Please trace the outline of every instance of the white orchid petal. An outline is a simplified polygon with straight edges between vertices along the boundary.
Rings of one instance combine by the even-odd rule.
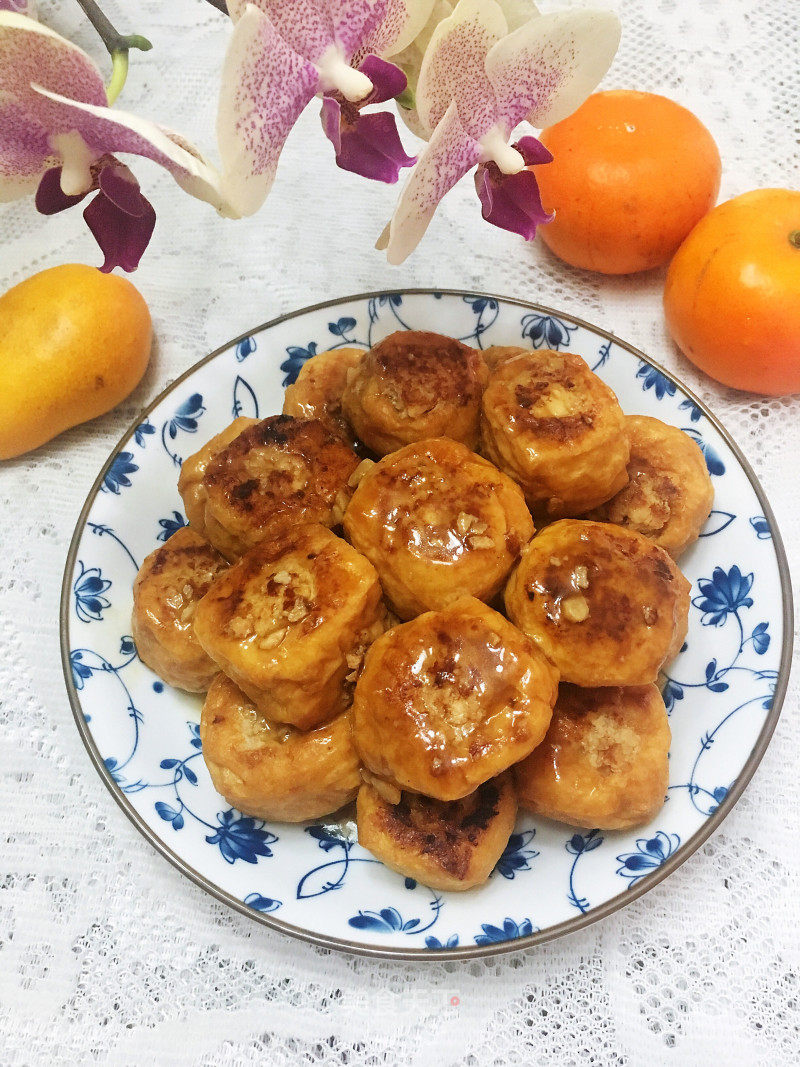
[[[496,116],[493,90],[486,73],[485,62],[489,50],[506,34],[507,25],[501,6],[494,0],[460,0],[451,16],[440,23],[434,31],[424,57],[417,86],[416,104],[421,123],[433,131],[454,99],[457,103],[462,123],[471,134],[478,137],[494,124]]]
[[[288,45],[271,21],[255,6],[249,5],[236,25],[225,59],[217,125],[219,148],[222,162],[224,193],[241,215],[251,215],[261,206],[271,187],[285,140],[301,112],[318,89],[317,69]]]
[[[332,17],[327,0],[251,0],[239,17],[237,21],[244,17],[247,7],[253,6],[266,16],[285,43],[298,54],[314,63],[321,57],[335,40]]]
[[[389,238],[386,247],[388,261],[393,264],[401,264],[417,246],[425,232],[442,198],[482,157],[482,148],[467,132],[461,122],[457,105],[454,100],[435,130],[431,138],[408,177],[399,197],[389,228]]]
[[[525,166],[525,161],[522,155],[508,144],[508,137],[505,131],[496,125],[480,138],[480,144],[484,151],[483,162],[490,160],[495,162],[502,173],[507,174],[519,173]]]
[[[63,193],[68,196],[80,195],[88,191],[93,184],[92,165],[97,158],[96,153],[91,150],[76,129],[66,133],[57,134],[51,137],[51,143],[61,162],[61,175],[60,182]]]
[[[364,48],[384,58],[388,58],[395,55],[410,45],[424,29],[430,17],[436,0],[383,0],[374,6],[383,9],[381,16],[369,33],[364,35],[359,47]],[[337,11],[342,5],[342,0],[334,0],[333,7],[335,21],[337,16]],[[344,7],[356,6],[357,0],[344,0]],[[337,29],[337,37],[341,33]]]
[[[497,0],[504,13],[508,27],[508,32],[512,32],[532,19],[539,16],[540,12],[532,0]]]
[[[509,133],[524,118],[538,129],[560,120],[573,112],[596,87],[613,60],[620,40],[620,22],[612,12],[577,10],[538,16],[495,44],[486,58],[486,69],[497,97],[498,113],[505,117]]]
[[[364,99],[372,92],[373,86],[369,78],[349,65],[336,44],[331,44],[323,55],[316,60],[315,65],[319,73],[319,89],[324,92],[338,90],[348,101],[357,102]]]
[[[76,46],[48,28],[23,15],[7,11],[0,11],[0,172],[0,201],[9,201],[34,191],[43,172],[59,162],[50,142],[50,134],[63,132],[49,102],[30,87],[34,81],[89,103],[105,104],[106,98],[102,75],[89,56]]]

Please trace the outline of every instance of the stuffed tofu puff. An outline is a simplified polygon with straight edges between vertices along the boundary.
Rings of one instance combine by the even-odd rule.
[[[329,429],[338,434],[351,446],[356,445],[356,437],[342,409],[342,399],[349,372],[359,365],[365,354],[364,349],[348,348],[319,352],[303,364],[294,383],[287,387],[284,395],[283,414],[299,418],[316,418]]]
[[[360,479],[344,516],[344,531],[351,543],[375,565],[387,599],[398,616],[407,620],[427,610],[443,608],[465,594],[489,602],[502,588],[523,547],[533,535],[534,526],[521,490],[510,478],[462,444],[444,437],[405,446],[367,469]]]
[[[295,822],[319,818],[335,811],[355,799],[361,781],[360,764],[354,748],[347,713],[341,713],[325,724],[306,731],[268,719],[229,678],[219,673],[208,693],[202,709],[200,728],[203,755],[215,788],[227,802],[245,814],[261,819]]]
[[[427,612],[382,634],[368,650],[355,688],[352,723],[356,747],[368,772],[396,789],[407,790],[445,801],[458,800],[530,753],[546,734],[557,693],[558,673],[530,640],[500,615],[475,598],[465,597],[445,610]]]
[[[229,560],[234,560],[255,545],[298,523],[320,523],[329,527],[339,524],[352,491],[349,481],[360,459],[341,438],[316,419],[296,419],[286,414],[267,418],[247,428],[210,460],[203,476],[204,500],[202,522],[207,539]]]
[[[386,627],[386,612],[377,575],[370,563],[343,540],[322,525],[300,525],[254,547],[215,582],[197,606],[194,631],[206,652],[266,717],[308,730],[344,711],[350,703],[353,680],[365,649]]]
[[[613,392],[578,355],[547,350],[521,352],[500,360],[491,375],[482,400],[482,454],[521,485],[534,518],[545,521],[579,515],[609,499],[626,484],[629,448],[624,415]]]
[[[201,536],[205,537],[205,514],[206,492],[203,480],[209,464],[215,456],[234,440],[246,429],[257,424],[258,420],[253,418],[241,416],[213,437],[198,451],[185,459],[181,466],[178,483],[178,490],[182,500],[187,521]]]
[[[168,684],[190,692],[205,692],[220,668],[206,653],[194,633],[194,617],[198,603],[208,590],[216,577],[226,570],[228,565],[221,555],[190,527],[181,527],[160,547],[148,555],[137,573],[133,589],[132,634],[140,659]]]
[[[563,680],[587,687],[617,685],[642,685],[655,681],[662,666],[671,660],[680,649],[687,634],[690,585],[668,553],[641,535],[611,524],[566,518],[547,526],[524,548],[521,560],[505,589],[505,605],[509,617],[557,667]]]
[[[348,375],[342,403],[344,412],[357,437],[378,456],[385,455],[413,442],[446,435],[475,449],[479,442],[481,397],[488,378],[488,370],[480,352],[454,339],[424,331],[398,331],[375,345]]]

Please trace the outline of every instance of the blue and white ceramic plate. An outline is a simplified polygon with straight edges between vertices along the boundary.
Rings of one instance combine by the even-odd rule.
[[[98,771],[120,806],[149,841],[183,873],[219,899],[272,928],[326,946],[388,958],[469,957],[523,948],[569,933],[613,912],[648,890],[688,858],[731,810],[765,751],[779,713],[791,659],[791,597],[786,560],[768,503],[739,451],[712,415],[671,376],[622,341],[573,317],[519,301],[459,292],[404,291],[362,295],[321,304],[263,325],[208,356],[163,392],[113,451],[85,504],[70,548],[62,596],[62,652],[67,685],[79,729]],[[176,485],[181,461],[238,415],[263,417],[281,410],[283,390],[310,356],[329,348],[372,345],[392,331],[409,328],[435,330],[479,347],[503,343],[577,351],[616,392],[626,413],[650,414],[681,428],[701,445],[716,489],[715,506],[699,541],[680,561],[693,589],[687,642],[663,679],[673,737],[668,798],[653,823],[632,832],[588,831],[522,816],[487,886],[461,894],[437,893],[386,869],[359,845],[348,820],[293,826],[259,821],[231,809],[214,790],[204,765],[198,731],[201,699],[169,688],[138,660],[131,634],[132,581],[143,558],[185,521]]]

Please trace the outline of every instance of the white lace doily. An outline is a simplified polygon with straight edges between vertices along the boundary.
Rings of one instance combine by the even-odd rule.
[[[152,365],[134,395],[112,413],[0,468],[3,507],[0,600],[3,852],[0,867],[0,1064],[229,1065],[421,1065],[580,1064],[622,1067],[719,1062],[735,1067],[782,1067],[800,1060],[800,924],[797,920],[800,868],[794,833],[800,812],[797,761],[800,739],[798,682],[792,681],[772,743],[745,794],[718,832],[672,876],[613,917],[537,949],[464,963],[379,961],[328,952],[265,929],[213,900],[157,855],[118,808],[92,766],[74,724],[62,676],[58,627],[60,586],[66,553],[80,508],[104,460],[138,410],[198,358],[256,324],[322,299],[372,290],[415,286],[472,289],[527,299],[575,314],[619,335],[674,372],[717,414],[752,464],[771,501],[794,572],[800,559],[800,398],[767,399],[728,390],[699,375],[670,343],[660,310],[664,270],[615,280],[567,268],[544,249],[482,223],[470,177],[445,198],[420,249],[401,267],[390,267],[372,246],[391,212],[396,191],[337,171],[313,105],[289,138],[271,197],[256,218],[230,223],[181,192],[159,168],[138,162],[135,173],[160,215],[153,241],[133,279],[150,303],[158,339]],[[606,0],[623,20],[622,48],[603,85],[661,92],[694,110],[716,137],[724,163],[721,200],[756,187],[797,185],[799,169],[800,9],[794,0]],[[202,0],[104,0],[103,7],[118,29],[148,35],[155,48],[133,56],[121,107],[169,123],[213,156],[216,89],[228,29],[223,17]],[[78,210],[45,220],[24,200],[0,207],[0,288],[4,290],[37,270],[63,262],[99,262]],[[105,62],[101,46],[72,1],[41,0],[41,17]],[[571,6],[554,0],[544,10]]]

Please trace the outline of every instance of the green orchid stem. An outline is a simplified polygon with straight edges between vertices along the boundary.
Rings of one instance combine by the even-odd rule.
[[[113,64],[111,81],[107,89],[107,96],[110,105],[118,98],[127,77],[128,67],[128,51],[133,48],[145,51],[152,49],[151,42],[139,34],[123,35],[118,32],[99,7],[95,0],[78,0],[79,5],[103,41],[112,59]]]

